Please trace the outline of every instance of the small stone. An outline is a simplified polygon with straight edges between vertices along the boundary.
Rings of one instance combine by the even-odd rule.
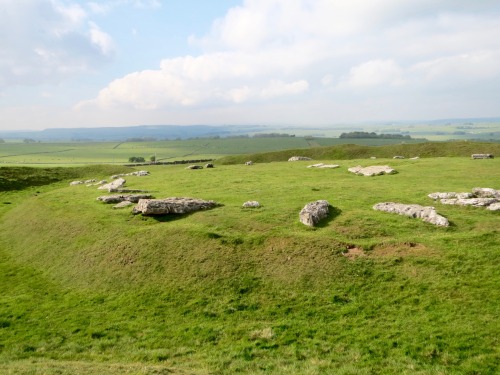
[[[246,201],[242,206],[242,207],[247,208],[258,208],[260,207],[260,203],[257,201]]]

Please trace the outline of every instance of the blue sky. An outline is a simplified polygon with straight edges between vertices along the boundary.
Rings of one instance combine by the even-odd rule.
[[[0,130],[140,125],[145,124],[254,124],[316,126],[372,121],[419,120],[444,118],[500,116],[500,0],[115,0],[93,1],[56,0],[0,0]]]

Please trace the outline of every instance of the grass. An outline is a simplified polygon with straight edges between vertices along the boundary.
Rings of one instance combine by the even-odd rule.
[[[98,142],[84,143],[80,142],[64,143],[6,143],[0,144],[0,162],[10,165],[20,164],[37,166],[50,164],[65,165],[76,165],[96,163],[119,164],[127,163],[130,156],[141,156],[148,160],[155,154],[159,161],[170,161],[190,159],[204,159],[219,158],[226,155],[257,153],[291,149],[303,149],[344,144],[354,141],[335,138],[317,138],[309,141],[303,137],[281,137],[279,138],[237,138],[201,139],[148,142]],[[400,140],[359,139],[357,143],[367,145],[381,145],[399,143]]]
[[[308,162],[276,162],[251,165],[217,165],[215,169],[187,170],[180,166],[150,166],[151,177],[127,177],[128,187],[151,190],[156,197],[189,196],[216,200],[224,206],[190,215],[156,218],[131,215],[130,210],[115,210],[94,200],[101,193],[94,188],[67,185],[73,177],[51,184],[0,193],[2,204],[0,216],[0,371],[4,373],[84,373],[306,374],[330,373],[349,374],[493,374],[499,371],[499,275],[497,263],[500,245],[498,213],[476,208],[448,206],[433,202],[425,195],[435,191],[468,191],[477,186],[500,189],[499,160],[472,160],[467,157],[430,157],[417,160],[368,159],[333,160],[342,166],[335,170],[307,169]],[[372,210],[372,205],[383,200],[432,205],[453,224],[448,228],[439,228],[417,220]],[[307,202],[326,198],[332,206],[330,216],[314,230],[298,223],[298,212]],[[399,174],[369,178],[347,173],[348,166],[389,163]],[[106,169],[80,169],[80,178],[98,178]],[[342,254],[356,246],[366,255],[350,259]],[[258,209],[241,209],[246,200],[258,200],[263,206]],[[314,161],[333,162],[327,158]]]

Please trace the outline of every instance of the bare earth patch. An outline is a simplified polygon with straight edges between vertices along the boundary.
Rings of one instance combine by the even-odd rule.
[[[365,257],[366,255],[366,254],[361,248],[355,247],[351,247],[353,248],[350,248],[346,251],[341,254],[349,259],[353,260],[359,257]]]
[[[406,242],[402,243],[388,244],[383,244],[376,246],[370,254],[372,256],[387,257],[398,256],[431,256],[436,254],[434,250],[428,248],[422,244],[410,242]]]
[[[372,251],[367,253],[361,248],[352,246],[346,251],[341,254],[352,261],[360,257],[393,257],[416,256],[432,256],[436,254],[434,251],[419,243],[407,242],[402,243],[384,244],[377,245]]]

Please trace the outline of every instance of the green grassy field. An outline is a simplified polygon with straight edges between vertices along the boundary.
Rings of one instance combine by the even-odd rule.
[[[314,160],[342,165],[338,170],[307,169],[308,162],[284,162],[258,163],[252,166],[216,164],[215,169],[187,170],[182,166],[148,166],[150,177],[127,177],[127,187],[151,190],[156,197],[183,196],[212,199],[223,205],[214,209],[187,215],[155,218],[131,215],[130,209],[116,210],[95,200],[102,192],[93,187],[68,185],[73,179],[108,178],[110,174],[134,170],[114,165],[77,168],[31,169],[23,173],[5,167],[0,171],[12,188],[0,193],[0,372],[8,374],[231,374],[238,373],[261,374],[496,374],[499,370],[499,272],[500,232],[498,213],[479,208],[440,205],[426,196],[434,191],[469,191],[476,186],[500,189],[500,160],[472,160],[468,157],[428,157],[417,160],[367,159],[340,160],[327,158]],[[440,228],[418,220],[372,210],[373,204],[384,201],[432,205],[452,223],[449,228]],[[298,222],[298,213],[306,203],[325,198],[331,204],[330,216],[315,229],[307,227]],[[357,165],[390,164],[398,174],[370,178],[351,175],[346,168]],[[263,205],[258,209],[242,209],[242,203],[254,199]],[[345,253],[354,247],[364,254],[349,258]]]
[[[121,164],[127,163],[130,156],[141,156],[148,160],[154,154],[159,161],[171,161],[189,159],[216,159],[226,155],[258,153],[291,149],[305,149],[353,143],[353,140],[333,138],[324,138],[306,139],[302,137],[283,137],[279,138],[232,138],[147,142],[133,142],[113,143],[101,142],[83,143],[79,142],[65,143],[32,143],[28,144],[20,142],[0,143],[0,165],[14,165],[18,164],[38,166],[54,164],[67,166],[94,163]],[[374,146],[401,143],[401,140],[387,139],[362,139],[354,141],[358,144]]]

